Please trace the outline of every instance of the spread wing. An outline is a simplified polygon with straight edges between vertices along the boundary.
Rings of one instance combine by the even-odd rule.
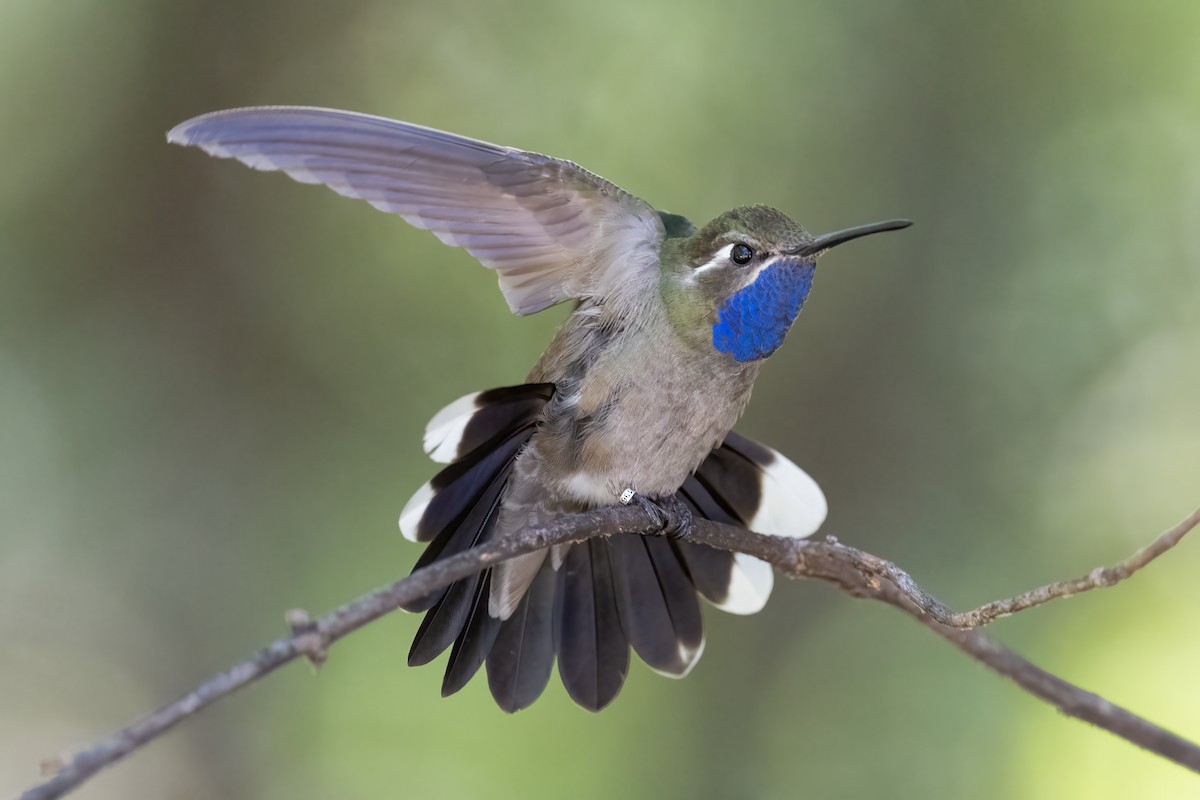
[[[564,300],[588,296],[609,270],[655,265],[664,230],[661,218],[648,204],[573,163],[388,119],[339,110],[285,106],[236,109],[202,115],[180,124],[168,133],[168,142],[201,148],[212,156],[236,159],[259,170],[281,170],[299,182],[324,184],[343,195],[359,199],[433,233],[444,243],[464,248],[485,266],[498,272],[500,287],[513,314],[531,314]]]

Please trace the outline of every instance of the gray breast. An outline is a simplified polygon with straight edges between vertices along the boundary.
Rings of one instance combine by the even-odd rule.
[[[645,495],[671,495],[730,430],[747,403],[758,364],[738,364],[711,349],[698,349],[679,340],[667,324],[632,329],[579,331],[575,359],[560,359],[558,375],[538,375],[537,380],[552,380],[560,386],[527,456],[540,461],[540,482],[555,495],[556,505],[587,506],[612,503],[627,486]]]

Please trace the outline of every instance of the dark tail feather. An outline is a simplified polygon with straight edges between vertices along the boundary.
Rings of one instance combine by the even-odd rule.
[[[545,383],[541,384],[526,384],[489,390],[480,393],[475,400],[476,409],[464,427],[454,455],[450,460],[457,461],[480,448],[484,448],[497,434],[506,435],[526,426],[539,415],[554,392],[554,384]]]
[[[414,565],[414,571],[441,559],[457,554],[480,542],[491,531],[499,505],[501,494],[511,468],[517,447],[512,446],[506,459],[486,459],[480,462],[475,469],[462,474],[461,482],[470,482],[473,495],[446,526],[433,539]],[[403,605],[404,610],[415,612],[431,609],[448,594],[453,585]],[[440,495],[435,495],[430,504],[436,503]]]
[[[703,642],[703,626],[696,589],[671,545],[667,539],[620,535],[613,537],[610,544],[621,620],[633,649],[652,669],[676,677],[684,676],[695,663]]]
[[[722,510],[735,524],[746,525],[756,516],[763,499],[763,492],[761,471],[753,464],[771,460],[771,452],[759,444],[730,431],[721,447],[714,450],[696,471],[696,478]]]
[[[548,683],[553,669],[555,653],[553,626],[557,575],[547,560],[512,616],[500,625],[499,633],[487,657],[487,672],[489,687],[496,702],[505,711],[511,713],[528,707],[541,695]]]
[[[727,599],[734,567],[734,554],[697,543],[676,540],[671,543],[683,559],[696,589],[710,601],[719,605]],[[740,525],[741,521],[729,514],[696,477],[692,475],[684,484],[680,491],[682,497],[700,517],[717,522]]]
[[[492,648],[501,627],[501,621],[487,614],[487,606],[490,589],[490,570],[480,583],[471,606],[468,623],[454,643],[445,674],[442,687],[442,696],[449,696],[464,687],[476,673]]]
[[[445,468],[430,480],[428,486],[432,495],[423,509],[416,527],[416,541],[433,541],[448,529],[452,528],[468,514],[486,487],[499,472],[505,472],[516,454],[532,434],[532,425],[513,431]],[[418,564],[430,558],[431,547],[426,550]]]
[[[478,573],[450,585],[443,595],[426,614],[411,646],[408,662],[412,666],[425,664],[437,657],[464,631],[477,604],[478,587],[490,573]],[[443,555],[449,555],[476,545],[488,539],[493,529],[503,487],[507,479],[507,469],[501,474],[497,475],[462,523],[451,535],[456,549],[452,551],[449,545],[441,551]],[[486,599],[481,610],[486,616]]]
[[[628,673],[630,648],[620,621],[610,555],[610,543],[595,538],[571,547],[559,572],[555,608],[555,637],[560,676],[568,693],[575,702],[591,711],[599,711],[616,697]]]

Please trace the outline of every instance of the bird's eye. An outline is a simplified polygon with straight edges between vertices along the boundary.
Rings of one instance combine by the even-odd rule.
[[[736,243],[730,251],[730,256],[733,262],[738,265],[746,265],[751,261],[754,255],[753,249],[745,243]]]

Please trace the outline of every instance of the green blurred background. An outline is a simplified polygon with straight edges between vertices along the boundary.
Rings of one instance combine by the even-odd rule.
[[[241,104],[296,103],[350,107],[571,158],[663,208],[703,221],[732,205],[766,201],[818,231],[899,215],[918,221],[912,231],[865,241],[829,257],[791,340],[766,369],[740,429],[784,451],[820,480],[830,499],[829,533],[898,561],[947,602],[963,608],[1121,558],[1200,503],[1200,6],[1192,2],[821,2],[657,3],[617,0],[603,4],[90,0],[0,0],[0,580],[0,796],[35,781],[37,761],[128,721],[282,633],[285,608],[323,610],[406,573],[419,550],[401,539],[394,520],[411,491],[434,470],[419,449],[424,422],[446,402],[468,391],[520,381],[564,314],[509,318],[492,276],[426,233],[333,194],[165,144],[164,131],[193,114]],[[668,681],[636,665],[621,698],[597,717],[573,707],[556,679],[534,708],[510,718],[494,708],[482,679],[442,701],[439,669],[403,666],[417,617],[394,615],[342,642],[319,674],[297,664],[194,720],[79,792],[86,798],[675,797],[1176,797],[1198,793],[1194,775],[1057,713],[986,672],[901,615],[817,584],[784,584],[756,618],[707,613],[708,651],[687,681]],[[1001,622],[994,633],[1042,665],[1193,738],[1200,736],[1200,548],[1192,541],[1126,586]]]

